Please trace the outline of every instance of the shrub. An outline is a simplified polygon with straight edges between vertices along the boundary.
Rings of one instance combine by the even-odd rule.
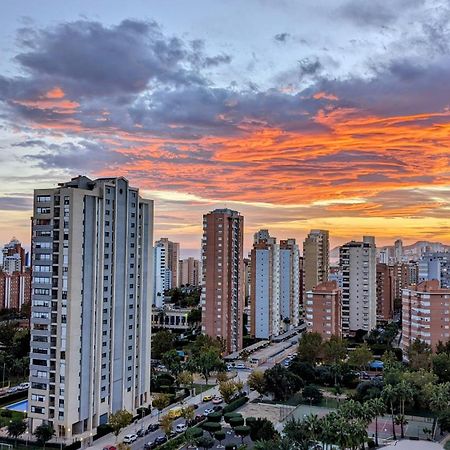
[[[244,425],[244,418],[242,417],[233,417],[231,418],[230,418],[228,423],[234,428],[238,426],[240,426]]]
[[[94,435],[94,440],[95,440],[108,434],[112,432],[113,431],[112,427],[108,424],[102,424],[97,427],[97,431],[95,437]]]
[[[258,419],[255,417],[247,417],[246,420],[246,425],[251,426],[256,422],[257,422]]]
[[[209,414],[207,417],[207,421],[210,422],[220,422],[222,418],[222,416],[221,412],[216,412]]]
[[[239,413],[232,412],[224,414],[224,421],[227,423],[229,423],[229,420],[232,418],[237,417],[241,417],[243,416]]]
[[[231,412],[242,406],[248,401],[248,397],[242,397],[235,400],[229,404],[224,407],[223,412],[225,414],[229,412]]]

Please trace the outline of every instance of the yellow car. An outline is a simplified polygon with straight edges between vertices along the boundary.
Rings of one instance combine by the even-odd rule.
[[[213,397],[211,396],[213,395],[207,395],[203,397],[203,402],[207,402],[211,401]]]

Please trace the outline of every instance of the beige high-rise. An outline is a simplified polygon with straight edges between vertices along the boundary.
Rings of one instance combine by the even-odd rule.
[[[242,349],[243,326],[244,288],[243,241],[244,218],[239,212],[228,209],[217,209],[203,216],[202,263],[203,278],[202,283],[202,330],[206,335],[225,339],[226,353],[231,353]]]
[[[53,189],[35,190],[32,224],[32,255],[33,265],[31,325],[30,380],[28,415],[32,432],[41,423],[49,423],[55,428],[57,436],[82,438],[88,443],[97,426],[107,422],[110,414],[125,409],[135,414],[138,407],[150,404],[150,356],[152,285],[153,201],[140,198],[138,189],[131,187],[125,178],[105,178],[94,180],[80,176]]]
[[[179,263],[180,247],[179,243],[170,241],[168,238],[161,238],[155,242],[155,247],[159,245],[164,247],[166,269],[170,270],[169,275],[169,288],[173,288],[180,287],[181,283],[179,277]]]
[[[329,232],[326,230],[312,230],[305,239],[303,245],[303,288],[305,292],[311,290],[316,286],[321,283],[328,281],[329,263]]]
[[[198,260],[192,257],[187,258],[179,261],[179,284],[185,286],[199,286],[201,278],[200,275],[200,264]]]

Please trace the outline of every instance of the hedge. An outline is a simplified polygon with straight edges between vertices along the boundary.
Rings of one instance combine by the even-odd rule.
[[[229,423],[229,421],[231,418],[238,417],[242,417],[242,415],[238,413],[232,412],[224,414],[224,419],[226,423]]]
[[[223,413],[225,414],[229,412],[231,412],[242,406],[247,402],[248,402],[248,397],[245,396],[235,400],[223,408]]]
[[[239,426],[243,426],[244,424],[244,418],[242,417],[233,417],[231,418],[230,418],[228,423],[230,424],[232,428],[238,427]]]
[[[221,412],[216,412],[209,414],[207,417],[207,421],[214,422],[220,422],[222,417],[222,416]]]

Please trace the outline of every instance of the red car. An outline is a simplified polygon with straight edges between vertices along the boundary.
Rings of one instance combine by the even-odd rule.
[[[105,450],[117,450],[115,446],[109,445],[111,446],[106,446],[102,449]]]

